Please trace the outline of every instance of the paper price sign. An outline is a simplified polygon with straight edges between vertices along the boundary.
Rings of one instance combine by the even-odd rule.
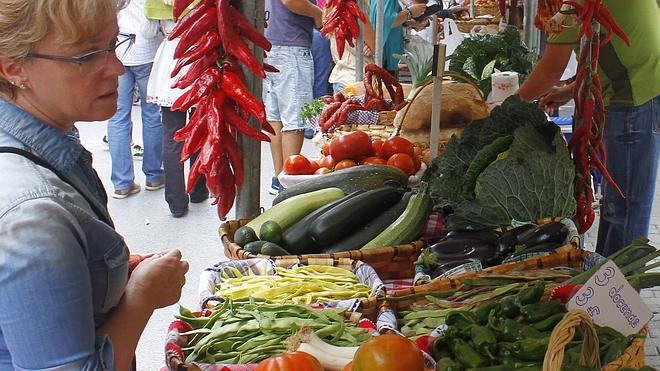
[[[568,310],[581,309],[588,313],[595,324],[602,326],[609,326],[627,336],[639,332],[644,325],[650,321],[653,315],[651,311],[645,304],[633,287],[628,283],[623,274],[614,262],[608,261],[587,281],[569,301],[567,305]]]

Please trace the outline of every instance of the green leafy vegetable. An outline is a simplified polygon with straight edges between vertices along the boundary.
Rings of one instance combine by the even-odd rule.
[[[453,137],[441,156],[437,157],[425,175],[431,185],[431,193],[436,208],[451,207],[455,212],[447,217],[446,226],[448,230],[469,228],[489,228],[510,225],[512,220],[525,221],[535,221],[544,217],[573,217],[575,210],[575,202],[573,194],[573,182],[575,170],[559,128],[546,120],[545,115],[536,105],[523,102],[515,95],[507,99],[501,106],[494,109],[488,118],[471,123],[465,129],[460,139]]]
[[[450,61],[449,71],[465,75],[473,80],[487,96],[491,89],[491,76],[495,68],[501,71],[514,71],[519,73],[521,83],[527,78],[538,58],[537,54],[531,51],[521,42],[519,32],[515,26],[509,26],[499,35],[475,35],[469,39],[465,39],[448,59]]]
[[[310,102],[304,103],[301,109],[301,118],[304,120],[308,120],[315,116],[319,115],[322,111],[325,104],[321,98],[317,98]]]

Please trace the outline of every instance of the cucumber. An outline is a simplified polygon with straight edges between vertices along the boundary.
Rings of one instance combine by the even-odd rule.
[[[354,197],[346,202],[341,203],[322,215],[311,224],[308,233],[316,243],[328,245],[333,243],[361,227],[399,201],[402,197],[402,190],[390,187],[384,187],[368,191]]]
[[[379,234],[396,220],[405,210],[412,195],[412,192],[406,192],[400,201],[360,228],[348,236],[331,245],[327,245],[323,250],[323,253],[333,253],[360,249]]]
[[[271,220],[264,222],[261,226],[259,234],[259,239],[275,243],[280,243],[282,236],[282,229],[277,222]]]
[[[309,214],[293,225],[284,231],[282,238],[282,245],[292,254],[316,253],[320,252],[320,248],[309,235],[308,232],[311,223],[331,209],[341,203],[346,202],[362,192],[361,190],[350,194],[338,200],[332,202],[323,206]]]
[[[256,255],[261,253],[262,247],[269,241],[263,241],[257,240],[259,241],[255,241],[247,243],[243,248],[246,251],[252,254]]]
[[[422,182],[419,192],[411,197],[409,202],[404,212],[388,227],[377,236],[365,245],[362,249],[369,249],[387,246],[395,246],[404,243],[408,243],[416,239],[420,234],[432,207],[428,187],[428,183]]]
[[[267,221],[275,221],[284,231],[308,214],[322,206],[345,196],[344,192],[338,188],[326,188],[315,191],[298,195],[290,198],[283,202],[272,207],[251,221],[246,225],[256,231],[260,231],[261,225]]]
[[[308,180],[288,188],[281,192],[273,201],[274,206],[292,197],[313,191],[330,187],[336,187],[342,189],[347,195],[359,190],[366,191],[389,185],[402,188],[406,186],[408,181],[408,176],[402,171],[396,167],[384,165],[361,165],[333,172],[320,177]]]
[[[270,242],[266,242],[262,247],[261,249],[261,253],[262,255],[273,256],[281,256],[290,255],[290,253],[280,246],[274,243]]]
[[[240,246],[244,246],[248,243],[255,241],[259,239],[253,229],[249,227],[243,226],[236,230],[234,234],[234,242]]]

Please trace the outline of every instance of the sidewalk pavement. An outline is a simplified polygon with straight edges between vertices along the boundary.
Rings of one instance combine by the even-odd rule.
[[[660,369],[660,287],[656,287],[650,289],[642,290],[640,294],[654,314],[653,318],[649,324],[649,335],[646,340],[645,345],[645,360],[647,365],[656,368]],[[656,189],[652,214],[649,232],[649,239],[652,246],[660,247],[660,177],[657,178],[656,185]],[[593,227],[587,232],[584,243],[586,248],[591,251],[595,250],[595,245],[597,237],[597,227],[599,219],[598,213]],[[651,262],[658,262],[658,258]],[[657,267],[654,271],[660,271]]]

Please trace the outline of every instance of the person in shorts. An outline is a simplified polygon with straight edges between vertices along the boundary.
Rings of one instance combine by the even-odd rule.
[[[322,23],[322,11],[309,0],[288,0],[285,5],[281,0],[267,0],[266,5],[268,26],[264,34],[273,45],[264,62],[276,67],[280,72],[267,74],[263,87],[263,98],[268,120],[275,130],[276,134],[271,136],[270,148],[273,160],[274,172],[269,193],[276,194],[282,189],[277,177],[282,170],[284,161],[288,156],[300,153],[304,139],[305,124],[300,115],[303,104],[313,100],[314,66],[311,48],[314,28],[319,28]]]

